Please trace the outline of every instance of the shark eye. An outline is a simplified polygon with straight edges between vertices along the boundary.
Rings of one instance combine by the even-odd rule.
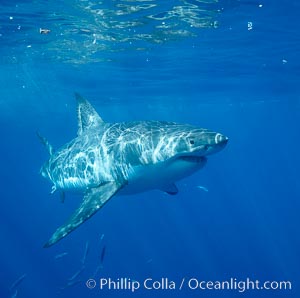
[[[190,139],[190,144],[193,145],[195,144],[195,141],[192,139]]]

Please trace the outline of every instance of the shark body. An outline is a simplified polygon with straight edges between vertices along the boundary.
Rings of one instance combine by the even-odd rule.
[[[87,100],[76,94],[78,123],[78,136],[55,152],[46,139],[39,137],[48,149],[50,156],[49,160],[44,164],[41,170],[42,176],[50,180],[53,184],[52,191],[59,190],[64,191],[73,190],[81,192],[85,195],[80,206],[66,222],[57,229],[45,246],[49,247],[62,239],[97,212],[110,198],[117,194],[132,194],[154,189],[160,189],[170,194],[176,194],[178,190],[174,182],[192,174],[200,169],[205,165],[207,160],[206,156],[218,152],[224,148],[228,140],[224,135],[190,125],[159,121],[148,121],[113,123],[105,123]]]

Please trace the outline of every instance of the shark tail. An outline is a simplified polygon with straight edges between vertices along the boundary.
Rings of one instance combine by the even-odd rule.
[[[39,132],[37,131],[36,133],[38,137],[42,144],[46,147],[47,151],[48,152],[50,156],[54,153],[54,149],[53,147],[45,137],[41,136]]]

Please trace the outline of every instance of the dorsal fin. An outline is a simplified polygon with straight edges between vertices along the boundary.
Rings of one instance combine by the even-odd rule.
[[[78,126],[78,135],[80,135],[85,131],[88,129],[92,128],[96,128],[104,124],[104,122],[89,102],[76,92],[75,95],[77,102],[77,106]]]
[[[41,142],[46,148],[50,156],[54,153],[54,150],[52,146],[45,137],[41,136],[38,131],[36,132],[38,137]]]

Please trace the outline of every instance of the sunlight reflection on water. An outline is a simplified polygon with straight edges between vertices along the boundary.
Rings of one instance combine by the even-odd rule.
[[[174,1],[142,0],[119,0],[111,1],[80,0],[68,2],[58,1],[49,8],[46,1],[37,1],[33,3],[23,3],[12,5],[8,9],[5,5],[0,15],[5,21],[2,27],[1,38],[5,40],[10,49],[14,48],[17,53],[24,51],[27,56],[36,55],[66,62],[77,63],[99,62],[107,59],[102,53],[129,50],[146,50],[153,45],[165,43],[197,35],[200,29],[217,27],[217,17],[220,12],[218,6],[218,0],[178,0]],[[49,30],[46,35],[40,33],[44,30]]]

